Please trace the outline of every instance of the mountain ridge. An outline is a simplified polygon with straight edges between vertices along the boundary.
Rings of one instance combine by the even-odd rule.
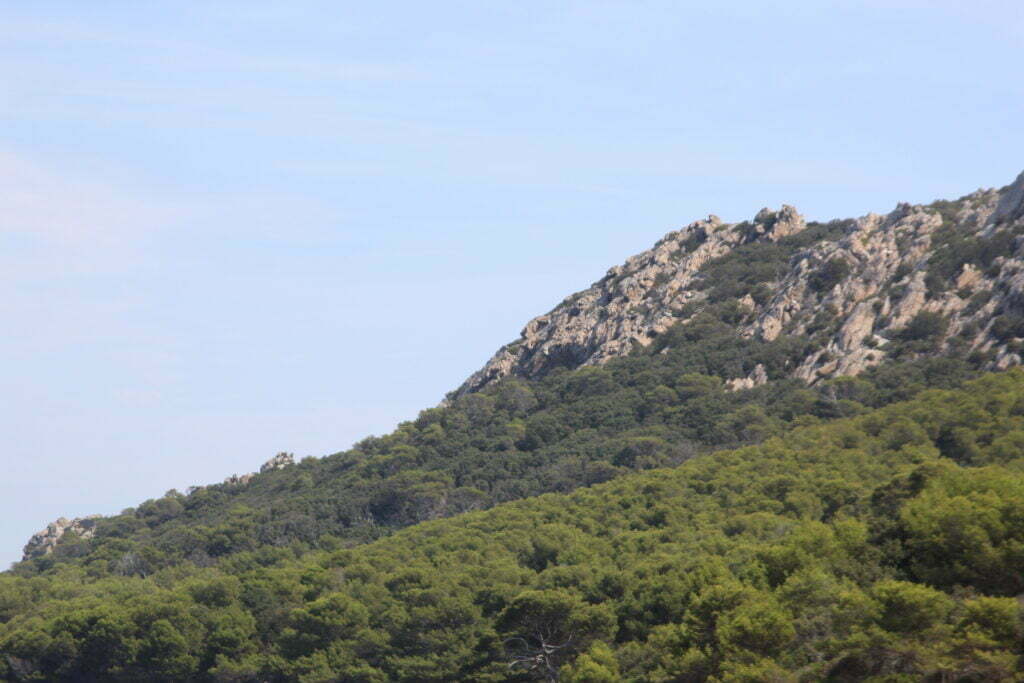
[[[750,281],[737,298],[749,311],[739,333],[771,341],[781,334],[806,333],[823,307],[836,307],[824,343],[805,356],[788,374],[812,383],[821,378],[857,374],[890,354],[886,346],[920,312],[948,317],[946,328],[936,340],[940,347],[975,323],[1021,297],[1020,233],[1024,232],[1024,172],[1001,190],[982,189],[953,201],[941,200],[928,205],[899,204],[891,213],[808,224],[793,206],[761,210],[752,221],[725,224],[714,214],[664,236],[651,248],[614,267],[590,287],[568,297],[550,311],[527,322],[518,339],[504,346],[449,396],[463,396],[510,375],[534,379],[557,367],[598,365],[631,352],[636,345],[647,346],[673,326],[695,318],[704,306],[735,292],[718,292],[708,281],[725,262],[747,251],[752,259],[780,244],[786,260],[760,282]],[[952,239],[969,237],[991,241],[996,234],[1014,239],[992,246],[1012,248],[1011,254],[981,254],[961,260],[955,273],[940,258]],[[1020,356],[1008,339],[992,339],[988,327],[974,331],[966,341],[971,349],[992,355],[984,368],[1001,369],[1020,362]],[[986,292],[994,295],[969,310],[970,297]],[[761,374],[735,379],[740,387],[762,380]],[[985,273],[996,264],[999,272]]]
[[[928,205],[899,204],[892,212],[827,222],[807,222],[793,206],[762,210],[750,221],[727,223],[713,215],[667,234],[650,249],[627,259],[590,287],[566,298],[552,310],[527,322],[519,340],[503,347],[444,401],[442,406],[492,387],[507,378],[540,379],[555,370],[604,365],[635,352],[664,353],[693,342],[687,330],[708,321],[733,327],[735,335],[751,343],[790,346],[774,363],[755,352],[714,371],[731,391],[742,390],[793,377],[811,386],[842,376],[857,375],[884,362],[945,353],[971,354],[977,370],[1001,369],[1020,363],[1024,334],[1024,260],[1024,176],[1022,172],[1013,183],[999,190],[982,189],[953,201],[941,200]],[[27,542],[22,560],[50,554],[67,530],[91,539],[97,517],[54,520]],[[244,490],[257,474],[228,477],[221,485],[193,487],[188,494],[213,488]]]

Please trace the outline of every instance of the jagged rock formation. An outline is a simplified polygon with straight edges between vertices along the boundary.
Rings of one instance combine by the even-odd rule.
[[[730,389],[735,390],[748,389],[768,383],[768,376],[764,365],[760,363],[756,365],[754,370],[749,376],[741,378],[735,378],[728,380],[726,384]]]
[[[1024,172],[1003,190],[980,190],[955,201],[921,205],[900,204],[892,213],[811,226],[789,205],[776,212],[763,208],[750,223],[725,224],[714,215],[665,236],[651,249],[630,258],[587,289],[569,297],[551,311],[528,322],[519,339],[503,347],[455,392],[455,396],[476,391],[506,376],[537,377],[557,368],[600,364],[647,345],[671,327],[694,317],[708,301],[707,282],[723,262],[745,245],[777,246],[789,250],[783,268],[737,301],[749,311],[737,332],[769,341],[784,334],[816,335],[821,341],[790,374],[812,383],[822,378],[856,374],[890,356],[899,341],[926,332],[935,337],[936,351],[955,345],[985,355],[983,368],[996,369],[1019,363],[1024,331],[1024,277]],[[729,385],[738,390],[765,382],[764,369],[747,377],[735,378]],[[917,330],[927,323],[942,330]]]
[[[260,474],[270,471],[284,468],[294,464],[294,457],[292,454],[281,452],[276,455],[267,461],[260,467]]]
[[[23,560],[42,556],[52,552],[61,538],[68,532],[73,533],[84,539],[90,538],[94,535],[97,520],[101,518],[101,515],[93,515],[82,518],[69,519],[62,517],[47,525],[45,529],[33,535],[23,549]]]
[[[224,486],[243,485],[247,484],[252,480],[256,473],[246,473],[241,475],[233,474],[225,478],[222,483]]]

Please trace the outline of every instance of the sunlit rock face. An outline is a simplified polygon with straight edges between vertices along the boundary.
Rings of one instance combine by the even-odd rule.
[[[749,313],[737,327],[737,334],[771,341],[785,334],[819,333],[822,315],[828,315],[828,339],[791,368],[791,375],[811,383],[839,375],[854,375],[890,356],[891,341],[923,312],[941,316],[945,326],[935,348],[939,352],[953,344],[985,355],[984,368],[996,369],[1019,363],[1024,325],[1014,328],[1017,313],[1024,313],[1024,254],[1021,249],[1024,232],[1024,173],[1002,190],[980,190],[955,201],[923,205],[900,204],[890,213],[831,222],[821,239],[812,239],[808,224],[793,206],[762,210],[750,221],[728,225],[714,215],[667,234],[650,249],[626,260],[587,289],[570,296],[551,311],[528,322],[517,340],[501,348],[485,366],[468,378],[454,395],[474,392],[506,376],[539,377],[556,368],[601,364],[647,345],[671,327],[699,314],[708,294],[703,284],[729,255],[754,243],[790,250],[785,266],[764,282],[760,297],[745,296],[737,300]],[[969,258],[954,272],[947,272],[965,246],[979,252],[983,268]],[[734,378],[733,388],[753,386],[764,381],[756,371],[749,377]]]
[[[48,524],[46,528],[32,536],[23,550],[23,560],[43,556],[52,552],[57,544],[66,533],[73,533],[84,539],[91,538],[95,533],[95,527],[100,515],[94,515],[82,518],[69,519],[62,517]]]

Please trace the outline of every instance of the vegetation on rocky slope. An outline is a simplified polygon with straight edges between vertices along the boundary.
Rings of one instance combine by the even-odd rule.
[[[790,425],[851,415],[910,396],[925,388],[953,387],[976,371],[962,357],[929,355],[881,366],[858,378],[835,379],[811,388],[785,374],[816,339],[795,334],[769,342],[738,336],[735,326],[749,313],[734,303],[722,303],[667,331],[654,345],[603,366],[550,374],[539,381],[507,380],[424,413],[387,436],[366,439],[351,450],[321,459],[309,458],[293,466],[260,474],[247,481],[203,487],[184,495],[174,491],[112,517],[96,520],[93,533],[87,540],[68,533],[51,552],[20,564],[15,571],[26,576],[68,562],[84,566],[91,575],[144,575],[185,560],[205,567],[233,554],[266,546],[290,547],[299,552],[335,544],[349,545],[379,538],[405,526],[549,492],[563,492],[605,481],[632,471],[677,464],[709,450],[752,443],[783,433]],[[722,378],[747,374],[757,367],[766,368],[767,384],[735,392]]]
[[[30,558],[0,576],[0,680],[334,681],[561,680],[572,681],[1023,680],[1021,604],[1024,551],[1024,370],[977,377],[1021,362],[1024,342],[1024,173],[1014,185],[927,206],[902,205],[888,215],[807,225],[791,206],[731,226],[713,217],[670,235],[539,319],[445,402],[389,433],[322,459],[279,456],[258,474],[166,495],[109,518],[63,521],[26,548]]]
[[[760,211],[753,220],[729,225],[712,216],[665,235],[653,248],[626,260],[589,288],[572,295],[548,313],[528,322],[517,340],[501,349],[456,391],[456,396],[472,392],[509,376],[537,378],[555,369],[599,365],[653,343],[670,327],[689,320],[705,306],[733,301],[750,311],[737,328],[741,334],[771,341],[783,335],[814,334],[820,343],[807,349],[786,372],[806,381],[850,375],[899,356],[904,347],[889,343],[898,338],[909,321],[922,313],[942,316],[946,324],[933,342],[935,347],[958,347],[976,355],[986,369],[1000,369],[1020,362],[1024,327],[1015,315],[1024,289],[1024,174],[1002,190],[980,190],[954,201],[937,201],[927,205],[902,204],[886,215],[869,214],[856,219],[807,224],[792,206]],[[994,318],[1005,318],[997,333],[989,327]]]
[[[168,680],[437,681],[460,680],[672,681],[861,680],[1003,680],[1020,676],[1022,567],[1024,547],[1024,372],[1014,370],[976,380],[960,391],[925,391],[917,399],[823,424],[797,428],[759,445],[698,457],[675,468],[640,473],[570,494],[551,494],[413,527],[368,545],[306,553],[271,545],[236,554],[211,568],[185,562],[143,576],[94,576],[90,566],[64,562],[35,576],[0,575],[0,670],[10,680]]]

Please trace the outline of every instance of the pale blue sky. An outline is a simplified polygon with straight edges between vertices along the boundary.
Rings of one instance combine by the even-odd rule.
[[[0,308],[7,332],[0,338],[3,452],[0,491],[0,567],[17,558],[27,537],[58,516],[111,513],[167,491],[251,470],[279,450],[321,456],[391,427],[437,401],[536,316],[670,230],[712,212],[732,221],[752,216],[761,206],[793,203],[811,218],[856,215],[1008,183],[1024,166],[1024,11],[1019,1],[629,2],[173,2],[1,2],[0,7]]]

